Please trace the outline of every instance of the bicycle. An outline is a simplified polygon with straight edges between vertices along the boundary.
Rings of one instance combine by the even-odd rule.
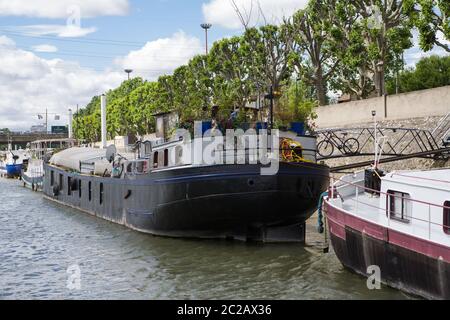
[[[348,134],[347,132],[342,133],[342,138],[338,137],[336,133],[330,131],[329,136],[325,135],[325,139],[320,142],[317,146],[318,153],[321,157],[326,158],[331,156],[334,152],[336,147],[345,155],[354,155],[358,153],[360,148],[360,145],[358,140],[354,138],[345,139]]]

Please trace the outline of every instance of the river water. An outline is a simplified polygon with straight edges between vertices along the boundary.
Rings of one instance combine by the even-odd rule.
[[[385,287],[380,290],[368,290],[365,279],[344,269],[333,253],[323,254],[320,247],[316,245],[300,246],[296,244],[282,245],[247,244],[238,242],[169,239],[145,235],[56,204],[42,198],[42,194],[23,188],[19,181],[0,179],[0,299],[404,299],[409,297],[398,291]]]

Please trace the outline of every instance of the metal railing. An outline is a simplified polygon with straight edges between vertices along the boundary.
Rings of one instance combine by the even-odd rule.
[[[374,127],[366,127],[362,128],[336,129],[317,130],[318,140],[318,160],[323,160],[336,158],[362,156],[373,156],[375,152],[375,137],[377,136],[378,145],[377,149],[384,156],[393,156],[397,157],[434,151],[438,154],[441,148],[441,144],[437,141],[431,131],[411,128],[379,128],[375,131]],[[435,155],[422,156],[428,158]]]
[[[363,186],[364,180],[360,180],[348,181],[341,178],[336,180],[333,176],[332,181],[337,181],[341,184],[336,185],[336,191],[331,187],[331,198],[335,198],[341,194],[343,188],[347,189],[346,193],[354,193],[355,197],[347,196],[341,196],[341,198],[344,202],[349,201],[353,202],[355,206],[355,214],[358,216],[362,206],[366,206],[370,208],[375,209],[374,212],[385,215],[387,218],[387,224],[389,228],[392,221],[408,223],[416,221],[427,224],[427,230],[428,232],[427,239],[432,241],[432,227],[435,226],[439,227],[444,233],[440,235],[450,235],[450,216],[448,219],[447,224],[444,224],[445,219],[444,214],[450,215],[450,206],[445,205],[448,201],[443,205],[435,204],[428,202],[398,195],[379,191]],[[359,194],[369,192],[380,197],[383,195],[387,197],[386,206],[382,207],[361,200]],[[409,203],[411,210],[410,214],[406,215],[406,219],[398,218],[403,216],[403,212],[396,211],[389,207],[390,202],[392,198],[399,199],[404,203]],[[428,219],[417,218],[414,214],[414,208],[411,204],[417,204],[425,209],[428,215]],[[432,209],[439,209],[442,223],[433,222],[432,215]],[[443,183],[450,183],[449,181],[442,180]],[[337,191],[337,195],[333,193]]]
[[[450,143],[450,141],[448,141],[448,139],[450,135],[450,111],[446,116],[441,119],[436,127],[432,132],[433,137],[439,142],[443,144],[444,146],[448,143]]]

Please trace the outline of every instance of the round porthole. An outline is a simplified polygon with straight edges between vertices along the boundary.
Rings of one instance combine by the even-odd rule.
[[[254,186],[255,185],[255,181],[252,179],[248,179],[248,181],[247,182],[250,187]]]

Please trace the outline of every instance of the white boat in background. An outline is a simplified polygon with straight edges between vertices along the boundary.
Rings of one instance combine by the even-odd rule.
[[[32,189],[33,191],[37,191],[42,189],[44,173],[43,168],[44,161],[40,159],[31,159],[27,167],[26,171],[23,172],[21,177],[24,184],[24,186],[26,186]]]
[[[0,177],[2,177],[6,176],[6,165],[4,159],[5,161],[6,155],[2,154],[0,154],[0,155]]]
[[[76,145],[76,139],[51,139],[49,140],[41,140],[35,141],[30,144],[30,150],[31,158],[28,164],[26,170],[22,174],[22,180],[25,186],[30,188],[35,191],[42,190],[44,173],[44,162],[49,160],[53,153],[61,151],[65,149],[70,148]]]
[[[388,285],[412,294],[431,299],[450,299],[450,169],[423,171],[407,171],[393,172],[385,175],[379,170],[370,169],[356,174],[343,177],[331,188],[325,202],[325,206],[331,242],[337,256],[343,265],[364,276],[369,276],[373,267],[379,267],[382,282]]]

